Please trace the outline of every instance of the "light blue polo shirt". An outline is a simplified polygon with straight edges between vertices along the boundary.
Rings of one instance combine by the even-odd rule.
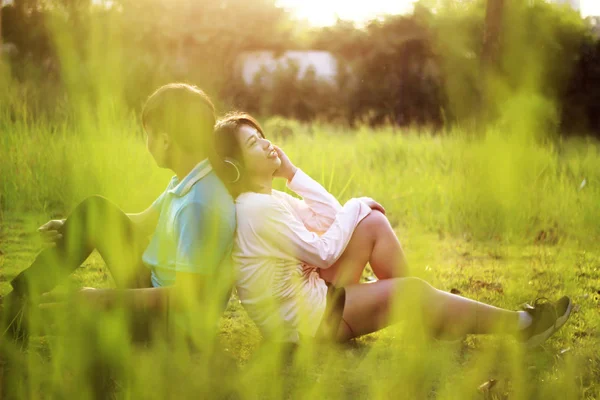
[[[224,185],[216,175],[207,159],[198,164],[187,176],[180,181],[174,176],[166,189],[151,206],[160,210],[160,216],[149,245],[143,255],[143,263],[151,269],[151,280],[154,287],[170,286],[175,283],[177,272],[196,273],[206,275],[212,278],[218,275],[230,276],[232,267],[230,259],[236,225],[234,201]]]

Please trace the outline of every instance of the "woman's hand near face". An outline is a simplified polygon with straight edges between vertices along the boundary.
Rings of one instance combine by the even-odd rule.
[[[280,166],[275,172],[273,176],[275,177],[279,177],[287,179],[289,181],[291,181],[297,171],[297,167],[293,165],[288,156],[284,153],[282,149],[278,147],[273,145],[276,151],[281,162]]]

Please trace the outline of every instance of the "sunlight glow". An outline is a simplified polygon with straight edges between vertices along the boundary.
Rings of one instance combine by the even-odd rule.
[[[586,17],[587,16],[600,16],[600,1],[596,0],[581,0],[581,10],[582,16]]]
[[[288,9],[299,19],[308,21],[311,25],[318,26],[324,26],[334,24],[338,18],[345,20],[351,20],[359,23],[367,21],[386,14],[397,14],[411,12],[413,7],[414,0],[372,0],[365,2],[358,2],[343,0],[278,0],[277,4],[281,7]]]
[[[351,20],[359,23],[363,23],[367,21],[386,14],[395,14],[408,13],[412,11],[415,0],[372,0],[364,2],[355,2],[344,0],[277,0],[278,5],[292,12],[298,19],[307,21],[314,26],[325,26],[334,24],[338,18],[345,20]],[[600,16],[600,0],[580,0],[580,6],[582,17],[593,16]]]

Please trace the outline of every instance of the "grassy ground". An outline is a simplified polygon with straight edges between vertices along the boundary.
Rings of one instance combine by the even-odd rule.
[[[182,375],[166,378],[163,369],[146,371],[138,366],[133,369],[138,376],[129,381],[118,375],[111,379],[112,385],[104,390],[119,397],[139,397],[145,393],[159,399],[174,386],[179,394],[188,396],[209,391],[215,395],[229,396],[228,390],[234,391],[233,398],[276,398],[287,397],[312,398],[312,394],[326,397],[355,398],[496,398],[597,398],[600,394],[599,315],[600,299],[600,253],[587,251],[572,243],[557,245],[537,244],[504,246],[494,242],[477,242],[408,230],[400,235],[409,255],[425,242],[429,251],[428,264],[418,269],[418,273],[440,288],[456,291],[466,296],[513,309],[524,301],[540,296],[555,297],[568,292],[577,302],[576,311],[567,325],[541,348],[523,353],[512,339],[495,337],[471,337],[459,343],[422,343],[413,339],[407,326],[393,327],[338,348],[303,349],[294,361],[273,364],[272,355],[261,354],[259,333],[236,300],[232,299],[222,320],[219,338],[219,361],[210,363],[211,373],[207,373],[204,358],[178,358]],[[20,369],[11,379],[25,380],[19,391],[34,398],[68,395],[89,387],[83,372],[69,370],[81,366],[82,360],[69,361],[52,359],[63,344],[40,337],[35,340]],[[31,234],[43,218],[24,218],[11,215],[4,219],[0,236],[0,292],[7,293],[9,280],[33,259],[38,246]],[[95,253],[72,277],[71,283],[76,286],[106,287],[111,285],[111,279],[101,259]],[[125,348],[119,357],[131,364],[147,358],[164,366],[175,361],[154,348]],[[218,376],[219,388],[215,389],[208,383],[192,379],[189,374],[195,367],[201,375]],[[135,378],[155,384],[159,391],[146,392]],[[479,385],[492,380],[497,383],[490,389],[478,389]],[[224,382],[223,373],[232,380]],[[67,380],[70,373],[75,379]]]
[[[196,353],[182,345],[170,346],[161,341],[147,345],[132,345],[122,333],[123,315],[78,314],[63,320],[58,329],[33,340],[29,352],[9,351],[10,364],[4,365],[0,398],[92,398],[98,394],[120,398],[217,397],[252,399],[307,398],[510,398],[600,398],[599,314],[600,260],[597,243],[600,238],[600,161],[598,144],[587,140],[551,141],[541,144],[522,132],[491,131],[475,139],[456,131],[441,137],[408,131],[401,135],[385,130],[358,129],[352,132],[325,126],[304,127],[290,123],[295,134],[287,139],[275,136],[280,123],[266,122],[266,133],[285,149],[293,161],[343,201],[365,194],[383,203],[407,253],[414,274],[431,282],[436,287],[510,309],[538,297],[572,296],[578,307],[568,324],[541,348],[526,352],[508,337],[470,337],[458,343],[429,342],[415,326],[399,325],[343,346],[328,347],[306,342],[288,359],[284,348],[262,345],[259,333],[234,298],[222,319],[217,345],[209,344]],[[107,196],[128,212],[143,209],[163,190],[171,174],[156,168],[145,149],[139,127],[134,119],[76,128],[72,126],[0,119],[9,133],[0,137],[0,295],[9,292],[9,280],[29,264],[40,247],[34,230],[51,217],[64,217],[77,202],[94,193]],[[69,286],[111,287],[111,278],[98,256],[94,254],[72,277]]]

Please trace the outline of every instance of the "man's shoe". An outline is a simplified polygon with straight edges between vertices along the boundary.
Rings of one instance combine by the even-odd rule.
[[[565,324],[570,316],[572,311],[573,305],[569,297],[564,296],[556,302],[554,304],[555,309],[557,313],[556,330],[557,330]]]
[[[520,332],[520,340],[525,343],[527,347],[534,347],[539,345],[545,341],[561,327],[565,324],[570,315],[572,308],[572,301],[566,295],[554,303],[543,302],[536,300],[533,306],[526,304],[523,310],[528,313],[532,319],[531,325]]]
[[[0,340],[7,338],[12,340],[22,346],[27,344],[28,338],[28,329],[26,316],[27,306],[27,299],[18,295],[14,292],[12,292],[0,299]]]

